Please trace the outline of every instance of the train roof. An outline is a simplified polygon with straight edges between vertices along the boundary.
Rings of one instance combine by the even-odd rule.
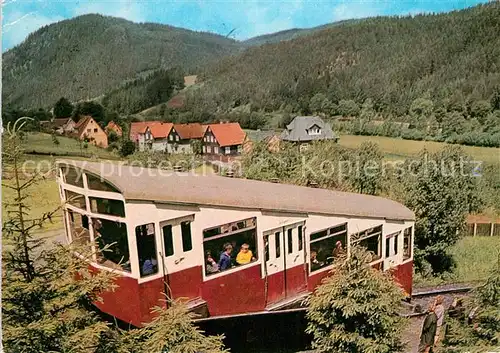
[[[402,204],[386,198],[368,195],[292,185],[237,178],[231,178],[212,175],[204,176],[172,171],[131,166],[108,162],[102,163],[71,160],[57,161],[58,165],[70,165],[100,177],[114,186],[121,192],[126,200],[139,200],[192,205],[204,205],[296,213],[306,213],[351,216],[374,218],[382,218],[390,220],[414,220],[415,216],[413,212]]]

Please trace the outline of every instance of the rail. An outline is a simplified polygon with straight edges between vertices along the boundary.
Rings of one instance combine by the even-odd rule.
[[[463,285],[457,286],[453,284],[439,288],[434,288],[422,290],[417,290],[413,293],[412,298],[420,298],[429,296],[433,296],[457,293],[466,293],[473,289],[474,287],[470,285]],[[294,308],[272,311],[264,311],[249,313],[245,313],[233,315],[226,315],[195,319],[194,322],[198,323],[215,320],[220,320],[254,316],[283,314],[297,312],[305,312],[307,308],[303,307]],[[407,318],[414,318],[423,316],[427,314],[426,310],[418,313],[403,314],[402,312],[400,315]]]

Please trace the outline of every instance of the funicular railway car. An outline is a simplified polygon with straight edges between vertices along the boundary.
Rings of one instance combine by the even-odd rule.
[[[414,214],[401,204],[381,197],[218,176],[202,176],[114,164],[77,161],[58,161],[58,181],[64,206],[65,228],[68,242],[96,242],[101,246],[112,243],[113,252],[104,252],[90,264],[94,269],[119,273],[116,290],[102,294],[103,301],[96,304],[102,311],[130,324],[138,326],[152,319],[151,308],[162,303],[166,292],[172,299],[183,298],[191,309],[207,317],[213,317],[278,310],[299,302],[319,284],[333,266],[332,262],[339,251],[348,251],[353,244],[360,244],[372,252],[372,265],[383,270],[392,270],[396,280],[407,293],[411,295],[413,255]]]

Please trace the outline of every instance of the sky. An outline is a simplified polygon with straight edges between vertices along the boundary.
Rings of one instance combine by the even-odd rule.
[[[382,15],[414,15],[420,13],[445,12],[472,6],[487,1],[481,0],[316,0],[164,0],[91,0],[87,1],[53,0],[2,0],[2,51],[5,51],[20,43],[32,32],[43,26],[88,13],[96,13],[124,18],[134,22],[153,22],[172,25],[199,31],[205,31],[227,35],[233,30],[230,37],[240,40],[255,36],[298,27],[303,28],[312,27],[345,19],[360,18]]]

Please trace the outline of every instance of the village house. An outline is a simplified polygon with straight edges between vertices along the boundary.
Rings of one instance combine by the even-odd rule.
[[[56,118],[51,121],[44,124],[49,132],[54,132],[61,135],[66,133],[70,133],[74,132],[76,123],[73,119],[69,118]]]
[[[299,144],[303,148],[307,148],[307,144],[313,141],[324,140],[334,140],[335,142],[339,139],[333,132],[329,124],[325,123],[319,116],[298,116],[286,127],[281,136],[282,140]]]
[[[203,139],[203,154],[211,156],[234,156],[242,154],[243,146],[246,138],[246,134],[240,127],[239,123],[222,123],[218,124],[208,124]]]
[[[78,139],[83,140],[87,139],[90,143],[96,146],[103,148],[108,148],[108,141],[107,134],[91,116],[84,116],[79,119],[75,126],[75,131]]]
[[[271,152],[278,152],[280,148],[281,144],[281,139],[279,135],[275,131],[271,130],[259,130],[255,131],[252,131],[248,133],[243,146],[243,153],[250,153],[254,147],[254,143],[263,143],[267,145],[267,149]]]
[[[153,121],[148,122],[132,122],[130,129],[130,139],[136,143],[138,150],[143,151],[147,150],[171,153],[193,153],[192,141],[201,140],[202,150],[203,154],[213,156],[222,155],[233,156],[241,154],[246,135],[238,123],[227,123],[203,125],[198,123],[182,124],[176,124]]]
[[[196,140],[201,140],[203,138],[206,127],[199,123],[192,123],[188,124],[174,124],[173,130],[174,132],[174,139],[177,134],[178,138],[174,144],[175,152],[180,153],[193,153],[192,142]]]
[[[121,137],[123,133],[121,127],[113,121],[110,121],[105,128],[106,133],[109,134],[112,130],[117,136]]]

